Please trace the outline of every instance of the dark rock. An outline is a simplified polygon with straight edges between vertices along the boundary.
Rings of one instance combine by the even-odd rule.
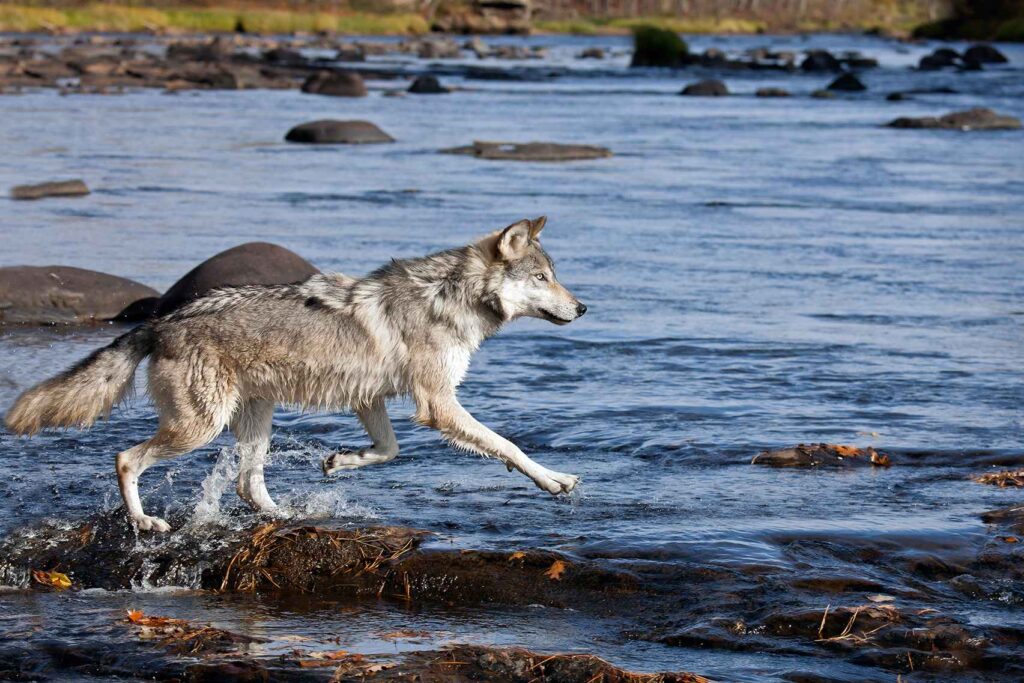
[[[1008,63],[1006,56],[997,49],[990,45],[986,44],[976,44],[969,47],[964,53],[963,57],[965,61],[969,60],[981,64],[999,64]]]
[[[194,300],[219,287],[260,284],[285,284],[303,281],[320,272],[314,266],[293,252],[277,245],[261,242],[252,242],[242,244],[214,255],[191,270],[168,289],[160,299],[155,315],[164,315]]]
[[[729,94],[727,87],[722,81],[715,79],[707,79],[687,85],[683,89],[680,94],[690,96],[708,96],[712,97],[725,96]]]
[[[634,43],[634,51],[630,67],[665,67],[678,68],[687,64],[688,52],[688,47],[678,34],[672,31],[651,26],[639,26],[633,31]]]
[[[33,200],[48,197],[75,196],[83,196],[91,193],[83,180],[77,180],[55,181],[31,185],[22,185],[13,187],[10,192],[12,199],[23,200]]]
[[[128,307],[143,299],[152,299],[160,295],[151,288],[128,279],[89,270],[65,266],[14,266],[0,268],[0,324],[38,325],[94,323],[113,319]]]
[[[957,66],[961,59],[960,54],[954,50],[949,48],[939,48],[932,53],[921,58],[918,65],[918,70],[936,70],[944,68]]]
[[[597,47],[592,47],[583,50],[577,57],[581,59],[592,59],[603,60],[606,56],[604,49]]]
[[[892,102],[904,101],[910,99],[906,93],[898,92],[892,92],[886,95],[886,100]]]
[[[800,66],[801,70],[811,72],[838,71],[842,71],[842,65],[839,60],[826,50],[813,50],[808,52]]]
[[[315,94],[344,97],[363,97],[367,95],[367,90],[362,78],[358,73],[343,71],[320,71],[308,77],[301,87],[302,92]]]
[[[289,65],[302,65],[308,60],[297,50],[279,47],[268,50],[263,53],[263,58],[270,63]]]
[[[395,142],[393,138],[374,124],[361,120],[336,120],[324,119],[300,124],[289,130],[285,137],[286,141],[297,143],[316,144],[366,144]]]
[[[842,445],[818,443],[819,444],[800,444],[795,447],[761,452],[752,459],[751,464],[767,465],[773,467],[815,467],[822,466],[845,467],[857,465],[873,465],[887,467],[891,464],[888,456],[871,448],[859,448]]]
[[[227,37],[219,36],[207,42],[198,43],[194,42],[180,42],[169,45],[166,51],[166,58],[171,61],[193,62],[197,61],[210,62],[219,61],[229,58],[234,50],[234,45]]]
[[[755,93],[757,97],[764,97],[768,98],[777,97],[790,97],[791,93],[783,89],[771,87],[765,87],[763,88],[759,88]]]
[[[432,75],[421,75],[416,78],[409,88],[407,92],[418,94],[445,94],[450,92],[449,88],[442,86],[437,77]]]
[[[886,124],[888,127],[910,129],[943,129],[969,131],[974,130],[1012,130],[1021,128],[1021,121],[1015,117],[998,114],[988,108],[974,108],[966,111],[955,112],[939,117],[904,117],[898,118]]]
[[[363,47],[359,45],[343,45],[338,47],[337,51],[334,58],[336,61],[347,62],[364,62],[366,59],[365,51]]]
[[[855,92],[863,91],[867,89],[865,85],[854,75],[850,73],[844,73],[831,82],[826,88],[832,91]]]
[[[571,145],[541,142],[520,143],[474,141],[473,145],[441,150],[441,153],[469,155],[491,160],[538,161],[546,162],[584,160],[611,157],[613,152],[603,147],[584,145]]]

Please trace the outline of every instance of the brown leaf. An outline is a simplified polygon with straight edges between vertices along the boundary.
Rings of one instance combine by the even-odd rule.
[[[508,557],[508,561],[512,561],[522,559],[526,556],[524,552],[520,551],[516,551]]]
[[[544,572],[545,576],[552,580],[560,580],[568,565],[563,560],[555,560],[549,569]]]
[[[62,573],[54,571],[50,571],[32,570],[32,577],[38,583],[55,589],[59,591],[64,590],[71,587],[72,582],[68,576]]]
[[[1012,536],[1004,536],[999,539],[1006,543],[1018,543],[1019,541],[1018,537]]]

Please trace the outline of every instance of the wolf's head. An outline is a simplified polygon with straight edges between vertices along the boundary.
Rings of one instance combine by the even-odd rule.
[[[526,316],[540,318],[562,326],[585,314],[587,307],[557,281],[552,260],[540,245],[539,236],[546,223],[546,216],[534,220],[524,219],[490,236],[484,243],[493,261],[492,269],[495,273],[493,295],[506,320]]]

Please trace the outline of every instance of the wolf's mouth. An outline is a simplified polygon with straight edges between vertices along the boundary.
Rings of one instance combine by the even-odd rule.
[[[555,315],[549,311],[545,309],[539,309],[540,314],[541,313],[545,320],[560,325],[564,325],[572,322],[572,319],[566,319]]]

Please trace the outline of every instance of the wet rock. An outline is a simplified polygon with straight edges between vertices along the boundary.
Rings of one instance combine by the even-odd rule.
[[[761,452],[752,459],[751,464],[765,465],[773,467],[817,467],[821,466],[842,467],[861,465],[872,465],[886,467],[890,465],[890,456],[870,448],[859,448],[843,445],[819,443],[817,444],[800,444],[795,447]]]
[[[291,65],[292,66],[305,64],[307,59],[297,50],[279,47],[265,51],[263,54],[264,59],[269,62],[275,64]]]
[[[911,99],[908,95],[902,92],[891,92],[886,95],[886,101],[894,102],[903,101]]]
[[[1016,471],[1005,471],[985,474],[973,478],[972,480],[979,483],[997,486],[1001,488],[1012,487],[1024,487],[1024,470],[1018,470]]]
[[[502,142],[474,141],[473,145],[440,150],[441,153],[469,155],[484,159],[496,160],[552,162],[596,159],[612,156],[612,152],[604,147],[585,145],[573,145],[543,142],[518,143]]]
[[[663,67],[678,68],[688,63],[688,47],[678,34],[672,31],[651,26],[639,26],[634,31],[634,50],[630,67]]]
[[[963,56],[965,61],[972,61],[981,64],[1005,64],[1009,61],[1004,54],[994,47],[987,44],[976,44],[971,46],[965,51]]]
[[[591,47],[580,52],[578,56],[579,59],[589,59],[602,60],[606,58],[605,49],[598,47]]]
[[[414,53],[421,59],[459,59],[462,55],[461,47],[453,40],[449,38],[438,38],[410,41],[401,44],[400,49],[404,52]]]
[[[0,325],[31,325],[86,324],[113,319],[133,303],[145,299],[155,300],[159,293],[151,288],[128,279],[89,270],[65,266],[14,266],[0,268]]]
[[[994,524],[1008,527],[1013,529],[1019,533],[1024,533],[1024,504],[1017,504],[983,513],[981,517],[982,521],[987,524]]]
[[[301,86],[301,91],[307,93],[343,97],[365,97],[368,92],[361,76],[357,73],[344,71],[320,71],[309,76]]]
[[[939,48],[930,54],[923,57],[919,60],[918,69],[923,71],[932,70],[938,70],[944,68],[957,66],[961,61],[961,55],[955,50],[948,48]]]
[[[832,81],[827,87],[827,89],[833,91],[854,92],[865,91],[867,88],[856,76],[850,73],[844,73]]]
[[[258,284],[284,284],[303,281],[320,271],[293,252],[277,245],[261,242],[251,242],[242,244],[214,255],[191,270],[168,289],[160,299],[155,311],[157,315],[164,315],[218,287]]]
[[[324,119],[300,124],[289,130],[285,137],[286,141],[297,143],[318,144],[359,144],[386,143],[395,142],[393,138],[374,124],[364,120],[338,120]]]
[[[888,127],[908,129],[941,129],[967,131],[978,130],[1013,130],[1021,128],[1021,121],[1015,117],[998,114],[988,108],[975,108],[965,111],[955,112],[939,117],[904,117],[898,118],[886,124]]]
[[[800,69],[809,72],[838,71],[842,71],[842,65],[839,60],[826,50],[810,50],[800,65]]]
[[[835,92],[825,89],[812,90],[811,97],[817,99],[836,99],[836,95]]]
[[[337,48],[334,57],[335,61],[346,62],[362,62],[366,61],[366,53],[363,46],[358,44],[352,45],[342,45]]]
[[[91,193],[83,180],[76,180],[54,181],[37,184],[15,186],[10,191],[11,199],[22,200],[32,200],[50,197],[83,196]]]
[[[690,84],[684,87],[680,94],[688,96],[703,96],[710,97],[727,96],[729,93],[727,87],[722,81],[715,79],[708,79]]]
[[[780,97],[790,97],[791,93],[788,91],[780,88],[768,87],[760,88],[755,93],[757,97],[775,98]]]
[[[235,45],[230,39],[224,36],[217,36],[211,40],[202,42],[186,41],[173,43],[168,46],[166,52],[166,58],[172,61],[195,62],[212,62],[219,61],[229,58],[235,50]]]
[[[407,91],[416,94],[446,94],[450,92],[450,89],[442,85],[436,76],[430,75],[421,75],[416,78]]]

